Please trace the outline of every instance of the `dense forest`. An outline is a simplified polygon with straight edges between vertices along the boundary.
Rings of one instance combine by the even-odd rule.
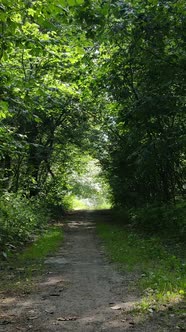
[[[151,230],[156,231],[167,228],[182,237],[186,230],[184,197],[185,193],[185,165],[186,65],[186,8],[184,0],[94,0],[41,0],[2,0],[0,6],[0,118],[1,122],[0,127],[0,244],[4,254],[12,245],[29,238],[30,234],[43,226],[51,216],[70,208],[68,197],[81,191],[79,180],[91,159],[96,161],[102,169],[101,180],[104,188],[103,195],[108,191],[112,206],[118,209],[123,217]],[[87,196],[91,188],[84,188]]]

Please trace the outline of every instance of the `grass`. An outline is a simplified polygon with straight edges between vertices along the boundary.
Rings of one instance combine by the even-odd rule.
[[[24,250],[24,252],[18,255],[18,260],[25,262],[27,262],[27,260],[37,260],[35,261],[41,260],[47,256],[47,255],[56,250],[56,249],[59,245],[61,243],[62,237],[62,233],[60,229],[56,227],[53,227],[48,230],[29,247]]]
[[[57,250],[61,243],[63,239],[63,235],[62,230],[58,227],[50,227],[46,232],[36,239],[32,244],[25,248],[22,252],[18,253],[12,254],[9,260],[2,265],[0,276],[1,277],[0,292],[8,291],[11,292],[18,292],[22,291],[25,292],[29,292],[33,285],[33,279],[41,274],[44,267],[44,261],[47,255],[52,253]]]
[[[160,238],[154,237],[144,238],[136,232],[120,225],[102,222],[97,225],[98,233],[103,240],[107,251],[112,260],[120,265],[121,269],[131,271],[137,271],[139,276],[137,283],[143,294],[142,302],[138,306],[141,310],[146,311],[153,306],[153,310],[159,309],[161,305],[169,303],[174,303],[182,300],[186,294],[186,264],[184,264],[184,259],[172,254],[166,246],[162,243]]]

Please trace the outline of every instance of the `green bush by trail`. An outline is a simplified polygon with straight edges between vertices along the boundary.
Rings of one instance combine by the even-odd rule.
[[[15,246],[19,245],[29,240],[34,233],[36,233],[44,227],[47,223],[49,219],[49,211],[41,200],[33,198],[34,199],[28,199],[20,195],[16,195],[12,193],[6,193],[1,196],[0,205],[0,251],[5,253]]]
[[[138,210],[136,214],[133,217],[134,222],[147,231],[168,233],[173,236],[178,238],[184,239],[186,235],[186,203],[180,203],[174,206],[170,205],[165,205],[161,207],[151,207]]]
[[[136,209],[132,209],[118,208],[114,209],[114,214],[117,218],[117,220],[123,223],[127,224],[129,223],[136,228],[144,232],[152,234],[157,234],[168,237],[173,237],[180,240],[184,240],[186,237],[186,202],[180,202],[175,205],[167,204],[168,205],[158,206],[150,205],[146,207]]]

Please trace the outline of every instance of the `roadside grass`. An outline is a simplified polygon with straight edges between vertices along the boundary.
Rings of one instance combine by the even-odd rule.
[[[24,250],[25,251],[17,256],[20,261],[27,262],[27,260],[31,260],[36,261],[41,260],[47,256],[50,253],[56,250],[56,249],[59,245],[61,242],[63,236],[61,230],[57,227],[54,227],[50,228],[39,238],[29,247]]]
[[[60,245],[63,239],[63,233],[61,228],[57,227],[50,227],[31,244],[22,251],[18,253],[12,253],[9,259],[5,262],[1,262],[0,279],[1,277],[0,289],[0,293],[8,292],[11,293],[21,292],[26,293],[30,292],[34,284],[34,279],[39,277],[44,268],[44,261],[46,256],[56,251]]]
[[[117,224],[101,222],[97,224],[97,229],[99,236],[103,239],[105,247],[111,260],[119,264],[120,268],[123,270],[138,272],[139,277],[137,281],[137,284],[143,295],[141,301],[136,305],[136,309],[143,312],[163,309],[162,306],[173,304],[184,300],[186,293],[186,265],[184,262],[183,252],[181,259],[178,255],[174,255],[165,247],[160,238],[152,236],[148,238],[144,238],[135,231]]]

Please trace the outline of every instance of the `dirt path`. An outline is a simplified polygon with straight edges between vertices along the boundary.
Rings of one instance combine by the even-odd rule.
[[[5,298],[1,304],[1,318],[4,313],[4,320],[0,328],[0,332],[28,331],[49,332],[67,331],[76,332],[99,332],[104,331],[108,332],[134,331],[170,331],[167,329],[157,329],[156,324],[153,329],[150,322],[146,322],[144,327],[140,322],[134,321],[130,312],[130,308],[134,302],[138,300],[137,296],[133,295],[129,289],[131,275],[120,275],[114,267],[105,257],[100,241],[96,238],[94,219],[90,214],[72,215],[69,219],[65,229],[65,240],[62,247],[54,257],[49,257],[46,261],[46,274],[44,275],[37,291],[24,297],[16,298]]]

